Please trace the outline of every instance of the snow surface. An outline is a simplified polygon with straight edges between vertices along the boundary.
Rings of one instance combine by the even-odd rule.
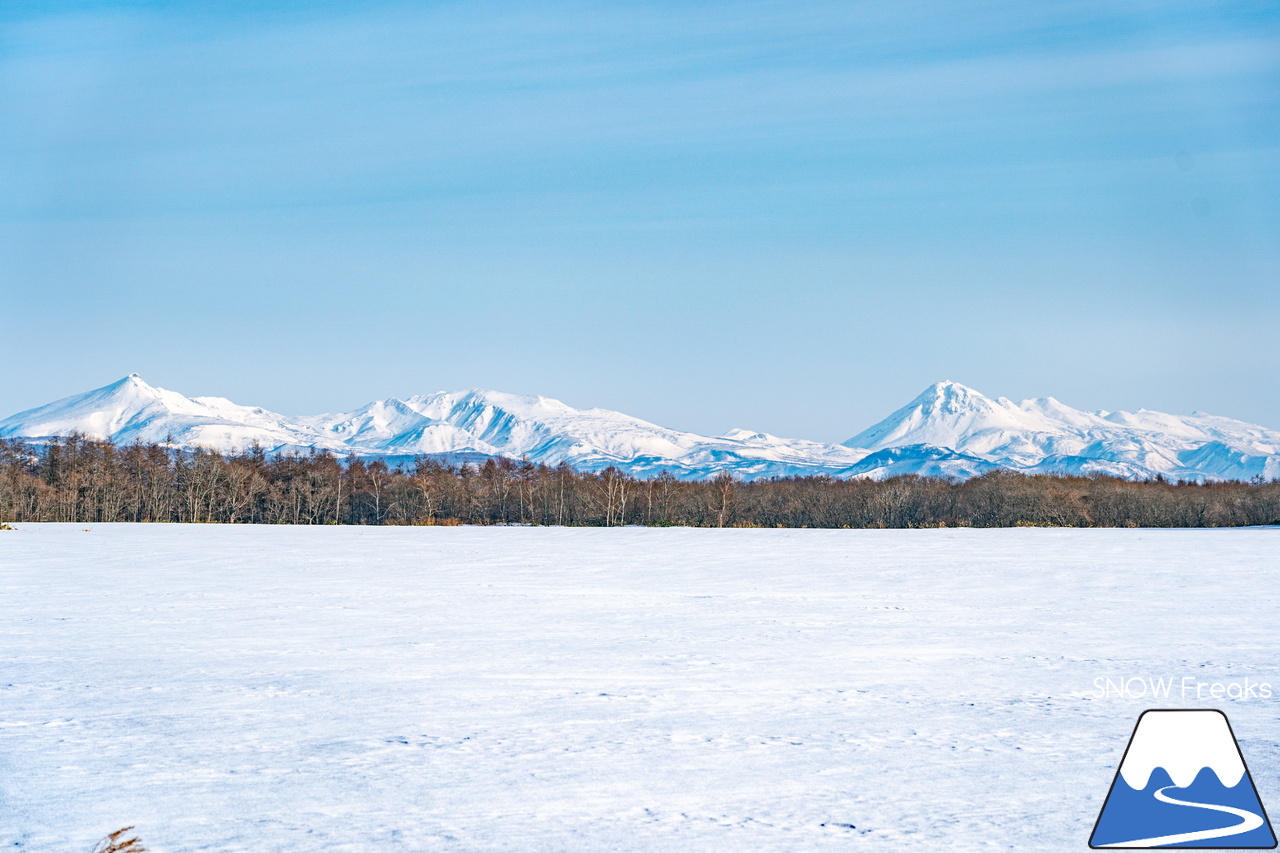
[[[26,851],[86,851],[104,833],[132,823],[153,851],[560,851],[1083,850],[1137,717],[1147,707],[1221,707],[1229,714],[1264,803],[1280,802],[1280,751],[1274,735],[1280,700],[1102,699],[1095,678],[1159,677],[1279,683],[1273,619],[1280,608],[1280,530],[775,530],[295,527],[23,524],[0,537],[0,847]]]
[[[701,479],[725,470],[740,478],[817,475],[880,478],[906,474],[966,478],[999,468],[1027,471],[1201,480],[1280,478],[1280,431],[1201,413],[1183,417],[1148,411],[1086,414],[1048,397],[1016,404],[1004,398],[994,400],[955,382],[937,382],[902,409],[841,445],[787,438],[737,428],[715,438],[669,429],[621,413],[598,408],[576,409],[554,399],[474,389],[376,401],[352,412],[292,418],[216,397],[190,397],[151,386],[134,373],[118,382],[0,420],[0,437],[42,440],[75,432],[120,443],[139,441],[240,452],[256,444],[271,453],[325,451],[379,457],[398,464],[426,454],[461,462],[499,456],[596,472],[612,465],[640,477],[667,471],[678,477]]]

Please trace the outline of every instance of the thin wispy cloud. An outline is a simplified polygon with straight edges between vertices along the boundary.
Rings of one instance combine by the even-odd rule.
[[[815,416],[842,435],[855,411],[786,415],[780,424],[748,400],[749,374],[792,382],[800,363],[845,363],[842,383],[871,383],[869,413],[943,374],[1008,394],[1088,390],[1069,360],[1025,342],[1020,364],[1053,364],[1043,379],[950,330],[940,315],[912,319],[932,334],[884,364],[885,330],[843,338],[826,303],[889,315],[891,292],[925,305],[965,289],[980,304],[1016,284],[1024,306],[993,306],[993,322],[1032,313],[1048,324],[1065,291],[1089,305],[1124,281],[1137,293],[1180,293],[1183,315],[1207,318],[1228,308],[1193,294],[1226,291],[1275,311],[1265,294],[1278,254],[1268,236],[1279,226],[1280,13],[1269,3],[912,3],[374,4],[370,5],[137,3],[7,4],[0,30],[0,259],[7,288],[34,294],[54,282],[68,294],[153,298],[167,289],[175,315],[196,304],[183,286],[339,305],[349,291],[373,288],[420,311],[466,305],[454,292],[496,293],[488,307],[517,304],[536,326],[566,312],[585,324],[598,317],[642,340],[655,310],[635,303],[634,288],[680,288],[700,311],[719,307],[761,334],[811,318],[824,333],[760,346],[722,413],[682,425],[711,432],[761,416],[760,429],[798,433]],[[678,424],[702,401],[699,387],[673,396],[645,377],[644,359],[698,358],[696,345],[661,356],[638,344],[595,373],[569,350],[516,331],[480,356],[458,354],[484,325],[462,313],[388,393],[477,384],[557,394]],[[1130,399],[1151,376],[1103,380],[1116,396],[1075,400],[1079,405],[1232,408],[1221,387],[1182,388],[1169,376],[1151,400]],[[1199,343],[1209,363],[1256,362],[1267,353],[1223,339]],[[795,311],[740,308],[772,289],[804,288]],[[1105,365],[1128,351],[1101,326],[1084,345]],[[284,410],[322,409],[319,380],[293,402],[246,393]],[[987,275],[964,274],[946,258],[985,253]],[[1180,270],[1214,270],[1211,281],[1156,272],[1174,255]],[[1111,272],[1081,279],[1067,270],[1086,255]],[[530,346],[545,354],[545,371],[510,363]],[[313,310],[312,328],[341,327],[348,315]],[[708,353],[730,345],[732,330],[709,331]],[[1267,421],[1266,405],[1240,402],[1237,414]],[[311,332],[287,329],[278,346],[299,346]],[[234,321],[230,308],[206,321],[215,329]],[[619,389],[622,374],[639,395],[634,403]],[[1045,259],[1028,272],[1020,257]]]

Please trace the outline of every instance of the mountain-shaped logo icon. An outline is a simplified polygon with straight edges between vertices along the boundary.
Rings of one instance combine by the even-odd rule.
[[[1225,713],[1217,710],[1146,710],[1139,718],[1090,839],[1091,849],[1131,848],[1272,849],[1278,844]]]

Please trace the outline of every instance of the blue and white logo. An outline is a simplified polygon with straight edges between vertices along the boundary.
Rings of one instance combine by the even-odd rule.
[[[1147,710],[1140,717],[1092,833],[1090,848],[1271,849],[1278,844],[1226,716],[1218,710]]]

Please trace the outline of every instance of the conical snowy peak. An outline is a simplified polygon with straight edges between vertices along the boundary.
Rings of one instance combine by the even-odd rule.
[[[136,373],[132,373],[123,378],[100,388],[78,395],[68,397],[40,408],[51,411],[56,409],[67,410],[83,408],[87,405],[93,407],[101,407],[105,405],[127,406],[132,405],[144,405],[160,401],[163,396],[161,389],[151,386]]]
[[[0,422],[0,437],[40,439],[77,434],[123,444],[136,441],[239,450],[255,444],[268,448],[316,446],[318,437],[310,431],[291,428],[284,417],[258,408],[242,407],[218,397],[189,398],[179,393],[149,385],[136,372],[106,386],[15,415]]]
[[[960,450],[971,436],[992,431],[1007,431],[1033,428],[1037,425],[1015,406],[1007,401],[995,401],[968,387],[955,382],[945,381],[932,385],[905,406],[882,421],[845,442],[846,446],[878,450],[887,448],[921,444]]]
[[[0,437],[34,437],[39,438],[77,433],[100,439],[112,438],[121,431],[148,419],[198,407],[194,402],[180,395],[150,386],[138,374],[133,373],[117,381],[85,393],[64,398],[49,404],[17,414],[0,422]]]
[[[962,384],[949,380],[944,380],[935,383],[927,388],[909,404],[939,410],[956,411],[975,406],[990,405],[991,401],[979,392]]]
[[[1090,413],[1072,408],[1049,396],[1015,403],[1005,398],[992,399],[955,382],[940,382],[930,387],[903,408],[846,442],[846,446],[878,451],[891,448],[934,446],[947,448],[1001,467],[1038,472],[1085,474],[1093,472],[1130,477],[1151,477],[1158,474],[1178,479],[1232,478],[1248,479],[1279,467],[1270,461],[1280,454],[1280,432],[1209,415],[1178,416],[1141,409],[1135,412]]]

